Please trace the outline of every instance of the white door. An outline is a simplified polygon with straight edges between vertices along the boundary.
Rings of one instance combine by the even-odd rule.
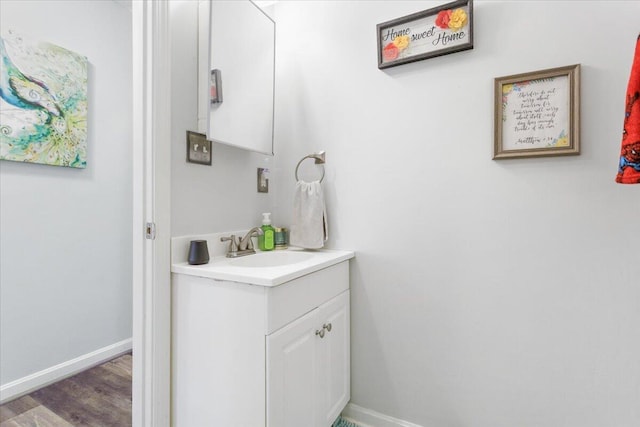
[[[349,290],[339,295],[318,308],[319,327],[324,327],[326,333],[319,346],[320,373],[321,407],[319,427],[329,427],[334,422],[350,399],[350,312],[349,307],[350,303]]]
[[[266,337],[267,353],[267,427],[312,427],[316,425],[319,412],[319,397],[317,392],[318,370],[318,347],[320,339],[316,332],[318,330],[317,309]]]

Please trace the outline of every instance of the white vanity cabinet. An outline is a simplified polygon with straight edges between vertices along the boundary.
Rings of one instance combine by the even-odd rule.
[[[255,285],[173,273],[172,279],[172,426],[177,427],[211,426],[264,427],[330,427],[350,399],[349,261],[347,260],[275,286]]]
[[[311,312],[285,326],[267,337],[267,425],[287,427],[310,426],[330,426],[336,419],[349,400],[350,395],[349,366],[349,291],[345,291]]]

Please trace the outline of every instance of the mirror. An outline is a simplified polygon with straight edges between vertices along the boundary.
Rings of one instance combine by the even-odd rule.
[[[210,95],[208,115],[207,138],[213,141],[266,154],[273,155],[274,90],[275,56],[275,22],[251,1],[222,1],[216,0],[210,2],[209,27],[209,68],[208,72]]]

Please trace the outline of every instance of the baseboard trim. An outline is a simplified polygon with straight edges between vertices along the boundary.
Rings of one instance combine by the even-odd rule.
[[[128,352],[132,350],[132,339],[127,339],[100,349],[27,376],[21,378],[0,386],[0,404],[4,403],[43,387],[66,378]]]
[[[416,424],[406,421],[394,418],[390,416],[350,403],[347,405],[342,413],[342,417],[351,422],[355,423],[359,426],[366,427],[423,427]]]

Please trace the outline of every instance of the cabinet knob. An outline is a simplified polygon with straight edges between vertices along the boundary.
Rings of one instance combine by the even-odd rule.
[[[320,336],[320,338],[324,338],[325,332],[324,328],[320,330],[316,330],[315,334]]]
[[[328,333],[329,332],[330,332],[332,328],[332,324],[330,323],[323,325],[323,329],[326,329]]]

